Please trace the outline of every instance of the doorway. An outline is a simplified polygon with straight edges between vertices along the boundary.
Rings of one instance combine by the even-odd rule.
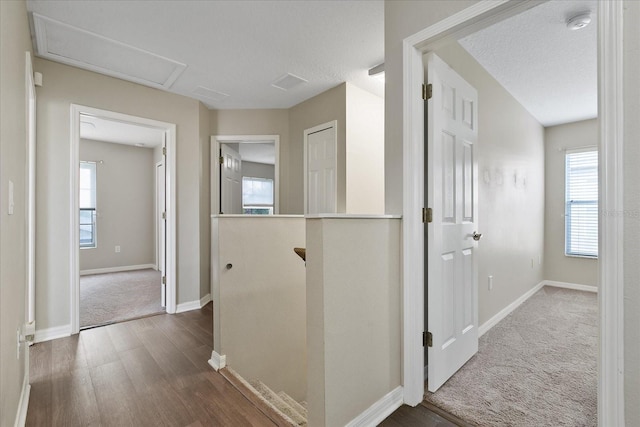
[[[217,214],[232,215],[277,215],[280,211],[279,194],[280,178],[279,157],[279,135],[218,135],[211,137],[211,186],[213,194],[211,200],[211,211]]]
[[[337,121],[334,120],[305,130],[303,135],[304,141],[304,214],[336,213],[338,201],[337,176]]]
[[[72,235],[72,266],[73,270],[71,316],[73,334],[85,328],[103,325],[162,312],[175,313],[175,209],[172,197],[175,193],[175,162],[173,155],[175,148],[175,125],[84,106],[72,105],[72,166],[72,206]]]
[[[417,94],[404,97],[404,114],[405,128],[403,150],[404,234],[404,323],[403,364],[404,402],[414,406],[422,400],[423,349],[415,338],[422,331],[424,318],[423,281],[423,241],[414,236],[421,236],[422,222],[419,214],[423,206],[423,152],[422,148],[423,122],[422,102]],[[601,339],[599,359],[598,416],[600,425],[618,425],[623,416],[621,400],[622,371],[620,367],[622,338],[619,333],[622,323],[622,282],[617,258],[619,253],[611,249],[615,248],[616,228],[613,219],[601,218],[600,250],[605,257],[601,260],[600,283],[607,283],[598,292]],[[611,58],[621,58],[620,27],[622,14],[621,5],[614,2],[598,2],[599,36],[599,55],[609,59],[600,62],[598,81],[600,134],[599,145],[605,173],[600,178],[602,209],[615,211],[622,196],[620,188],[612,186],[612,182],[622,182],[617,168],[620,158],[622,137],[620,128],[614,125],[616,119],[608,113],[616,110],[619,93],[613,77],[619,72],[620,62]],[[452,16],[404,40],[404,93],[409,94],[422,83],[422,54],[436,48],[446,35],[456,38],[534,6],[535,2],[503,2],[489,5],[485,4]]]

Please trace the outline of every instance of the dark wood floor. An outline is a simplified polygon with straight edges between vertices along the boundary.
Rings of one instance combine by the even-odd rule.
[[[201,309],[173,315],[164,314],[82,331],[79,335],[32,345],[30,352],[31,390],[26,426],[181,426],[201,427],[208,426],[275,426],[280,423],[271,413],[255,406],[226,379],[207,364],[212,350],[212,303]],[[438,409],[419,405],[415,409],[403,405],[380,425],[389,427],[400,426],[463,426],[465,424],[448,421]]]
[[[31,347],[31,393],[26,426],[275,426],[273,422],[254,406],[223,377],[207,364],[212,350],[212,308],[210,304],[203,309],[172,315],[165,314],[83,331],[78,335],[37,344]]]

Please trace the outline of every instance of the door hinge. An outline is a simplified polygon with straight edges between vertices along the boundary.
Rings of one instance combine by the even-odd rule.
[[[166,220],[166,212],[162,212],[162,219],[165,220]]]
[[[162,284],[165,285],[166,283],[166,276],[162,276]]]
[[[423,347],[432,347],[433,343],[432,342],[432,333],[430,332],[425,331],[424,333],[423,331]]]
[[[423,100],[427,100],[432,98],[432,84],[423,84],[422,87],[422,98]]]
[[[432,221],[432,209],[430,208],[423,208],[422,211],[422,222],[425,223],[431,223]]]
[[[219,162],[220,164],[224,164],[224,159],[221,155],[219,158]]]
[[[164,147],[163,146],[162,151],[163,156],[166,156],[166,147]]]

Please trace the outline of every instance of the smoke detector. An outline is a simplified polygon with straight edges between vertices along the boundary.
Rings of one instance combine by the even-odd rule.
[[[590,12],[584,12],[574,16],[570,18],[566,21],[567,28],[571,30],[576,30],[581,29],[587,26],[592,20]]]

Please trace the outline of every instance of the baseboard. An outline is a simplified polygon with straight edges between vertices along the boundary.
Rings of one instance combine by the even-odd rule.
[[[212,351],[211,359],[207,361],[211,367],[212,366],[215,371],[217,371],[225,367],[226,365],[226,357],[227,356],[218,354],[216,351]]]
[[[24,377],[22,389],[15,421],[15,427],[24,427],[26,422],[27,413],[28,409],[30,393],[31,385],[30,387],[28,375],[25,375]]]
[[[549,286],[569,289],[583,291],[597,293],[598,291],[598,286],[578,284],[563,282],[545,280],[544,283],[547,286]]]
[[[200,309],[206,305],[207,303],[211,301],[211,295],[207,294],[199,300],[191,301],[185,303],[181,303],[176,306],[176,313],[179,313],[193,310]]]
[[[206,295],[200,299],[200,308],[204,307],[207,304],[212,300],[211,298],[211,294],[208,294]]]
[[[535,286],[517,299],[503,309],[487,321],[478,328],[478,337],[480,337],[512,312],[529,298],[541,289],[545,285],[546,281],[542,281]]]
[[[355,418],[348,423],[345,427],[363,427],[376,426],[403,404],[403,390],[402,386],[399,386],[384,396]]]
[[[71,335],[71,325],[62,325],[64,326],[55,327],[46,329],[36,330],[34,340],[37,343],[51,340],[64,337],[67,337]]]
[[[139,265],[134,265],[113,267],[84,270],[80,270],[80,276],[109,273],[131,271],[135,270],[150,269],[157,269],[154,264],[143,264]]]

